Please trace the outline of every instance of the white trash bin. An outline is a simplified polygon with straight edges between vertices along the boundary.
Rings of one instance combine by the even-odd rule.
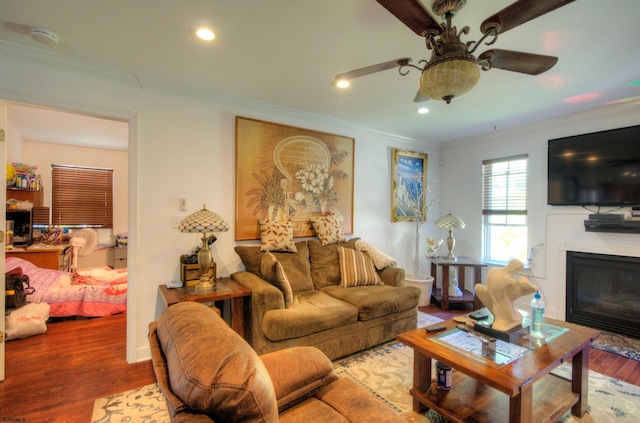
[[[405,284],[408,286],[413,286],[417,287],[421,289],[421,293],[419,301],[418,306],[426,306],[430,305],[430,301],[431,297],[434,279],[431,275],[421,274],[416,278],[413,274],[405,274]]]

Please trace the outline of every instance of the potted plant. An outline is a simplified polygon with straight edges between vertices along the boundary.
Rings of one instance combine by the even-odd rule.
[[[420,185],[415,195],[408,198],[403,201],[404,205],[412,212],[413,218],[415,225],[415,250],[413,266],[413,273],[407,273],[405,276],[405,284],[412,286],[416,286],[422,290],[418,306],[426,306],[430,304],[431,293],[433,287],[434,277],[421,271],[420,250],[420,243],[421,237],[420,232],[420,228],[427,220],[427,216],[429,207],[436,205],[439,200],[432,200],[426,203],[428,194],[432,188],[433,184],[426,184],[426,187]]]

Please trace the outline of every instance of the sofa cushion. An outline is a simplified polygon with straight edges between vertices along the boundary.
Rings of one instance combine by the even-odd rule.
[[[261,237],[261,251],[273,251],[294,252],[298,251],[293,240],[293,227],[290,221],[283,222],[279,221],[269,221],[260,219],[259,222]]]
[[[307,241],[301,241],[296,243],[297,252],[272,252],[277,261],[281,263],[289,281],[293,292],[296,292],[315,289],[311,277],[309,254],[309,249],[307,245]],[[260,251],[260,247],[256,246],[236,246],[235,251],[240,257],[245,266],[246,270],[262,278],[264,278],[261,272],[261,265],[262,255],[266,253]]]
[[[308,240],[308,244],[310,263],[310,271],[313,282],[316,289],[320,289],[327,286],[339,285],[341,279],[337,247],[343,247],[355,249],[355,244],[360,238],[355,237],[343,243],[333,244],[323,246],[318,240]]]
[[[337,249],[339,260],[341,280],[340,286],[344,288],[368,285],[376,285],[383,284],[376,270],[372,260],[364,253],[349,248],[339,247]]]
[[[297,346],[261,355],[260,358],[271,376],[275,391],[280,411],[286,409],[312,395],[321,387],[338,379],[337,375],[333,371],[333,364],[329,358],[317,348],[312,346]]]
[[[320,291],[333,297],[350,304],[358,309],[358,317],[360,321],[365,321],[388,315],[413,308],[417,306],[421,292],[419,288],[411,286],[397,287],[386,285],[375,285],[371,286],[359,286],[346,289],[336,286],[326,287]]]
[[[309,218],[315,232],[322,245],[325,245],[345,242],[346,239],[339,222],[334,214],[329,215]]]
[[[283,293],[285,308],[288,308],[291,304],[293,300],[293,294],[290,283],[288,279],[281,263],[277,261],[274,255],[270,252],[265,252],[262,257],[261,264],[261,271],[263,278],[279,289]]]
[[[217,421],[273,422],[278,420],[278,410],[274,388],[267,370],[255,351],[238,335],[229,329],[224,321],[205,305],[193,302],[183,302],[172,306],[165,310],[158,321],[157,335],[166,358],[168,374],[172,391],[192,409],[205,413]]]
[[[397,261],[393,258],[369,244],[361,240],[358,240],[355,245],[356,250],[366,253],[373,262],[377,270],[381,270],[387,267],[393,266],[397,266]]]
[[[314,290],[295,293],[293,304],[287,309],[280,309],[270,310],[265,313],[262,322],[262,330],[266,337],[272,341],[277,341],[300,337],[349,324],[356,323],[358,318],[358,309],[352,305],[319,291]]]
[[[351,423],[347,419],[336,410],[328,404],[314,397],[312,397],[307,399],[303,402],[287,410],[279,416],[279,423],[304,423],[311,422],[334,423]]]

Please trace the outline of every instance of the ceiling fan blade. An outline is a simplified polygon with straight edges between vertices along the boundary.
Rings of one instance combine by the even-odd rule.
[[[350,80],[359,77],[364,76],[369,74],[386,70],[405,65],[411,62],[411,58],[402,58],[390,61],[369,66],[362,68],[339,74],[335,76],[335,81],[344,80]]]
[[[432,30],[439,34],[442,30],[440,25],[425,8],[419,0],[375,0],[415,33],[421,37],[426,30]]]
[[[498,27],[498,33],[503,33],[522,24],[574,1],[575,0],[518,0],[495,14],[484,20],[480,28],[482,33],[486,34],[493,27]]]
[[[533,75],[537,75],[546,71],[555,65],[559,61],[557,57],[534,54],[507,50],[493,49],[484,52],[478,57],[477,61],[480,66],[491,68],[497,68],[526,74]]]
[[[430,98],[426,97],[419,89],[414,97],[413,102],[422,102],[430,100]]]

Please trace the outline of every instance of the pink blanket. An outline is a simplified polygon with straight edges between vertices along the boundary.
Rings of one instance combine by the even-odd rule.
[[[46,303],[50,305],[50,317],[84,316],[89,317],[106,316],[126,311],[127,292],[126,269],[122,272],[118,271],[119,277],[101,283],[90,277],[92,283],[86,284],[74,283],[74,275],[63,271],[40,268],[26,260],[15,257],[7,257],[5,261],[6,272],[21,266],[24,275],[29,276],[30,285],[35,288],[35,293],[27,296],[27,301],[33,303]],[[91,275],[90,269],[82,269],[88,271]]]

